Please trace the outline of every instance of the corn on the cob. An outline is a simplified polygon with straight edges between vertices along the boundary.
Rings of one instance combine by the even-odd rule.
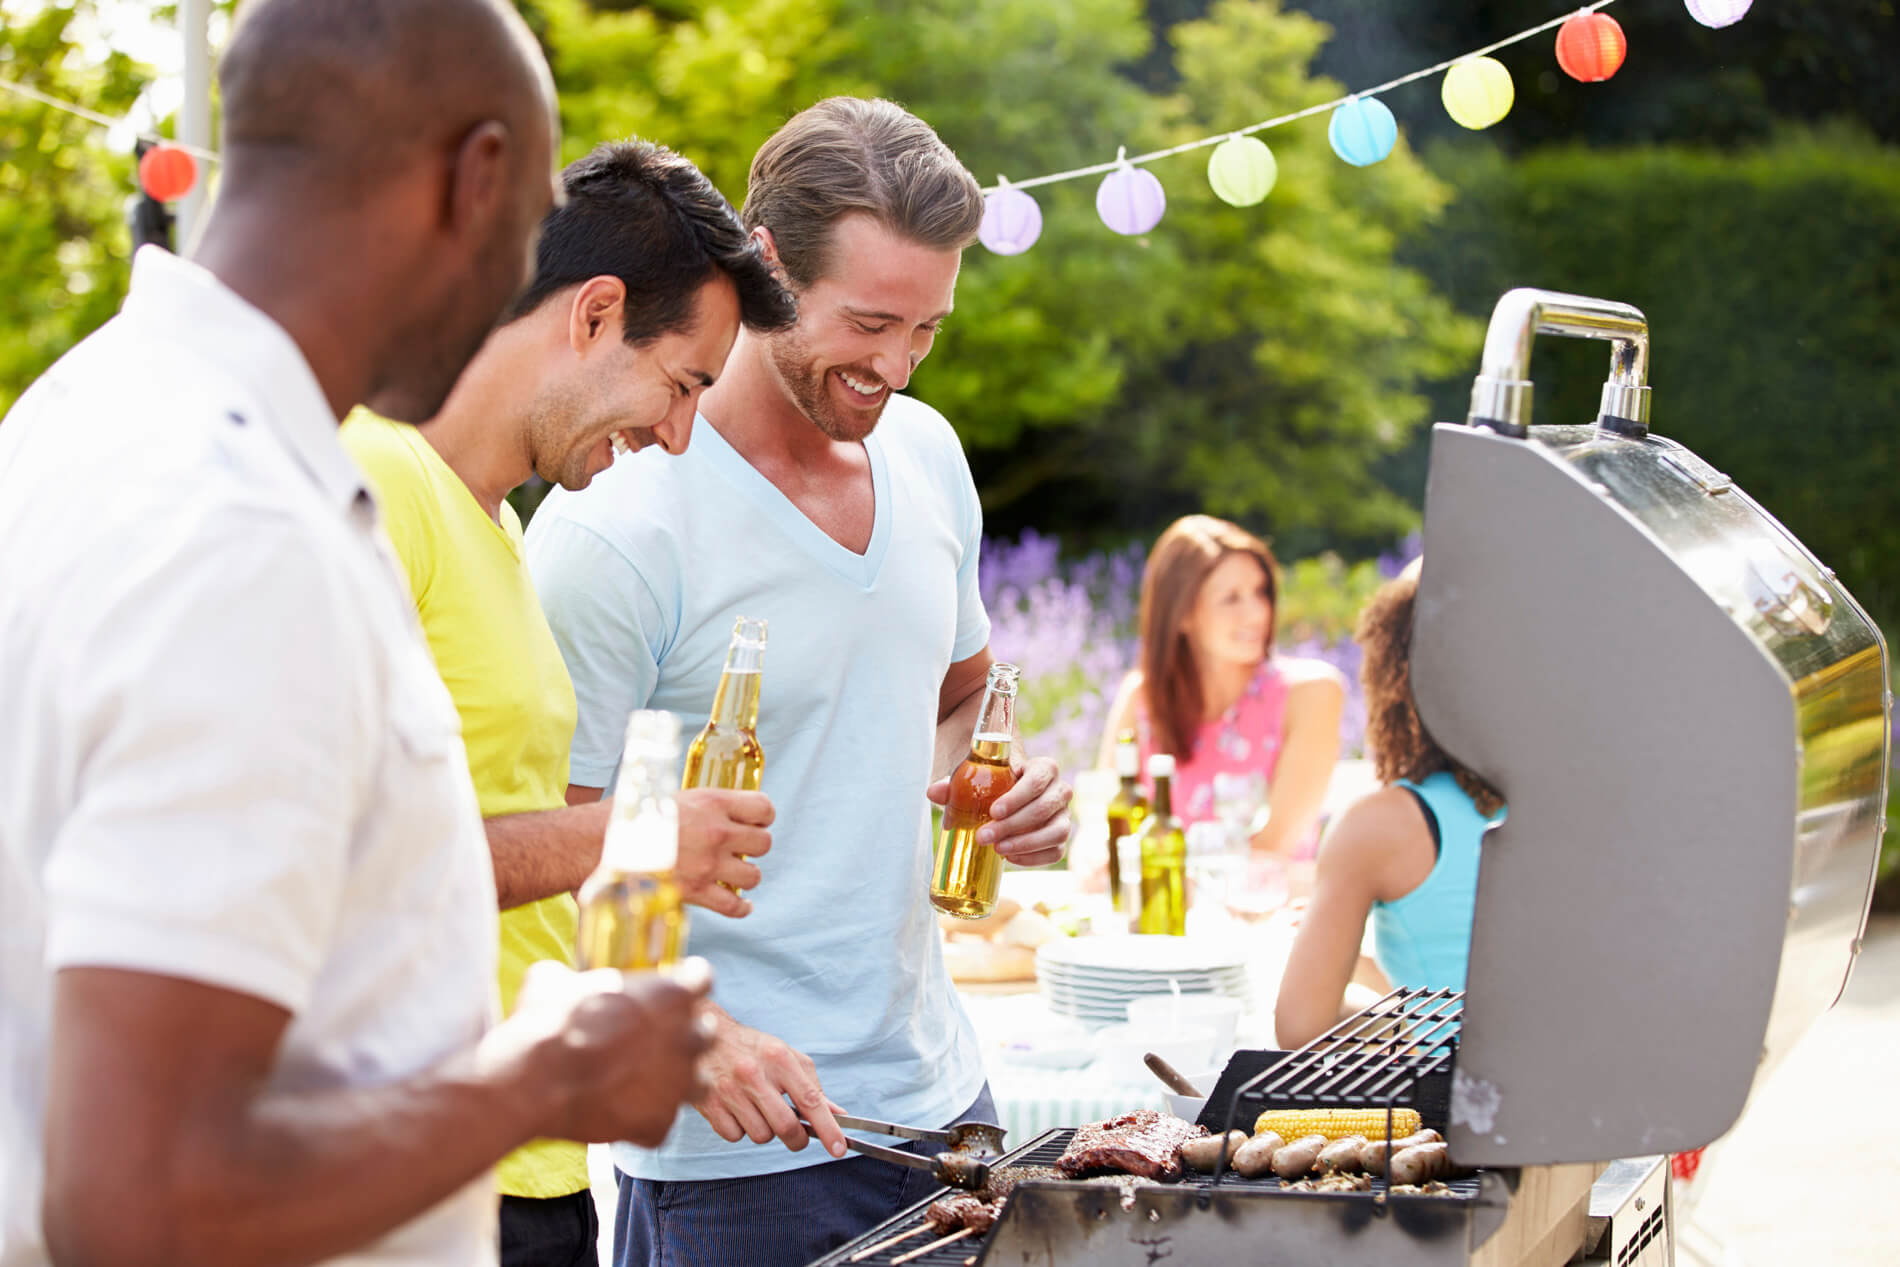
[[[1331,1141],[1357,1135],[1372,1140],[1386,1139],[1388,1124],[1387,1111],[1382,1109],[1302,1109],[1298,1110],[1266,1110],[1256,1119],[1255,1134],[1271,1130],[1289,1141],[1317,1133]],[[1419,1113],[1410,1107],[1391,1110],[1390,1121],[1391,1137],[1396,1140],[1414,1134],[1422,1125]]]

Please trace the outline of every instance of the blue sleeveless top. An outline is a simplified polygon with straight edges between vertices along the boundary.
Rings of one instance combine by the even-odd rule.
[[[1395,987],[1463,990],[1465,983],[1482,837],[1487,828],[1504,819],[1503,809],[1495,819],[1486,819],[1449,772],[1440,771],[1419,782],[1399,779],[1398,784],[1416,793],[1436,821],[1440,855],[1430,874],[1416,889],[1393,902],[1375,902],[1372,913],[1376,962]]]

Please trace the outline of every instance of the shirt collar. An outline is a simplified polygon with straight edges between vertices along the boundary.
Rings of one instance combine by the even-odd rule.
[[[167,339],[186,341],[198,353],[244,384],[267,425],[321,489],[346,508],[368,498],[364,479],[338,438],[338,423],[300,347],[276,321],[231,290],[207,269],[153,245],[136,252],[124,315],[134,324],[147,325]]]

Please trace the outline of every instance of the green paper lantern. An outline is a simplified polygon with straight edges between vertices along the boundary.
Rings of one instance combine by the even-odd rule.
[[[1255,205],[1264,200],[1275,184],[1277,177],[1277,163],[1269,147],[1257,138],[1234,136],[1217,146],[1211,155],[1208,166],[1208,178],[1216,195],[1229,204],[1241,207]]]
[[[1508,113],[1514,101],[1514,87],[1510,74],[1502,63],[1491,57],[1478,57],[1459,62],[1447,71],[1442,84],[1441,97],[1448,114],[1464,128],[1480,130],[1495,124]]]

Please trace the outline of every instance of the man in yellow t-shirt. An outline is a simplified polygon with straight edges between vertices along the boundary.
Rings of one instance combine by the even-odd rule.
[[[576,490],[612,462],[615,447],[686,449],[699,396],[722,369],[741,323],[766,332],[790,325],[794,306],[723,197],[691,163],[658,145],[630,142],[602,145],[563,172],[566,200],[543,222],[533,281],[461,377],[438,416],[417,428],[358,413],[342,429],[344,443],[370,480],[441,675],[460,715],[469,766],[489,841],[500,903],[500,992],[508,1011],[531,962],[572,959],[578,917],[572,894],[598,861],[610,803],[565,804],[576,697],[522,559],[522,525],[505,495],[534,475]],[[595,1263],[598,1226],[582,1144],[541,1139],[508,1156],[499,1167],[503,1267],[561,1267]],[[700,790],[681,795],[680,877],[689,901],[734,918],[751,910],[740,892],[759,883],[760,871],[745,859],[767,852],[772,808],[763,794]]]

